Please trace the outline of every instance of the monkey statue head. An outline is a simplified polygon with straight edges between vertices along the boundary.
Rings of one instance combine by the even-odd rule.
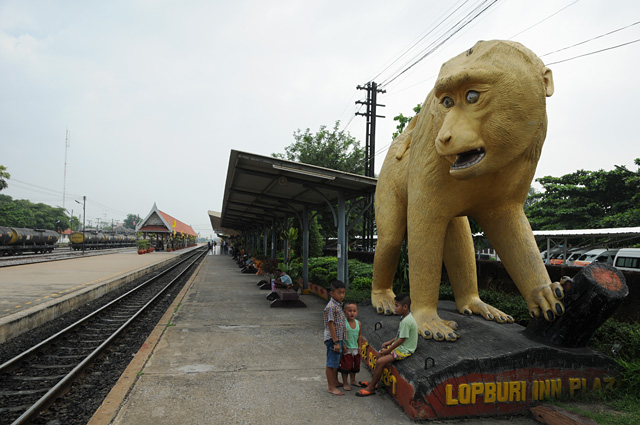
[[[451,162],[450,175],[457,179],[464,180],[496,172],[522,156],[531,163],[534,171],[545,139],[547,124],[545,98],[552,95],[554,90],[552,73],[533,52],[515,41],[479,41],[474,47],[443,64],[434,88],[434,96],[429,108],[438,133],[435,140],[437,154]]]

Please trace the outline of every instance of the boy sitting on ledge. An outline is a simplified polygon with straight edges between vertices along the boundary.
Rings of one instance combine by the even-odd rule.
[[[396,313],[402,316],[397,335],[394,339],[383,343],[382,348],[379,352],[375,368],[371,382],[361,382],[360,385],[366,387],[357,392],[356,396],[362,397],[375,394],[376,386],[381,377],[385,367],[395,361],[405,359],[416,351],[418,339],[418,330],[417,323],[410,312],[411,300],[408,294],[399,294],[395,299],[395,305]]]

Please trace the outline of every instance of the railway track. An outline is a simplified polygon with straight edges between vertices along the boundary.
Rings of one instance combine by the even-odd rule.
[[[117,253],[122,252],[132,251],[136,249],[135,247],[120,247],[122,248],[117,248],[94,250],[86,250],[84,254],[80,251],[75,251],[69,248],[57,248],[53,253],[39,254],[24,254],[12,256],[0,256],[0,267],[4,267],[37,263],[63,260],[76,258]]]
[[[207,251],[200,249],[187,257],[142,283],[135,288],[27,350],[0,365],[0,424],[29,424],[45,410],[54,404],[57,399],[71,388],[71,386],[95,361],[106,353],[141,316],[179,282],[184,282],[197,262],[203,258]]]

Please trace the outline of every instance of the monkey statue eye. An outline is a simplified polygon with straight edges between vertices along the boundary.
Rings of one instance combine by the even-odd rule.
[[[454,106],[454,102],[452,98],[448,96],[446,96],[441,100],[441,104],[446,108],[450,108]]]
[[[471,104],[476,103],[479,99],[480,93],[476,91],[472,90],[471,90],[467,92],[466,97],[466,102]]]

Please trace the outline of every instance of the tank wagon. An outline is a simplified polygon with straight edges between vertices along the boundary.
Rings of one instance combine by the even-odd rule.
[[[8,255],[19,254],[29,252],[39,253],[52,252],[54,249],[59,236],[57,232],[51,230],[39,229],[34,229],[11,227],[6,227],[0,226],[0,255]]]
[[[85,249],[100,249],[124,247],[135,246],[136,242],[135,232],[132,230],[129,232],[112,232],[90,231],[72,233],[69,239],[72,249],[77,250],[83,250],[83,241]]]

